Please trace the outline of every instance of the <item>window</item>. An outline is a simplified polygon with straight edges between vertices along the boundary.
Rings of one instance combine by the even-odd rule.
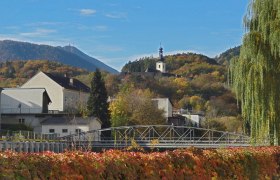
[[[81,131],[81,129],[75,129],[76,134],[77,133],[80,133]]]
[[[62,133],[68,133],[68,129],[62,129]]]
[[[158,68],[160,68],[160,65],[158,65]]]
[[[49,129],[49,133],[55,133],[55,130],[53,129]]]
[[[21,118],[19,120],[19,124],[24,124],[25,123],[25,119]]]

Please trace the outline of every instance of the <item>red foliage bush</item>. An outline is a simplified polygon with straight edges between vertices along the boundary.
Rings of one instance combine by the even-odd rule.
[[[110,150],[102,153],[84,152],[74,151],[76,152],[68,152],[57,154],[50,152],[38,153],[26,153],[4,152],[0,153],[0,179],[214,179],[276,179],[280,177],[280,147],[252,147],[248,148],[207,149],[199,149],[193,148],[162,152],[143,153],[139,152],[124,152],[117,150]]]

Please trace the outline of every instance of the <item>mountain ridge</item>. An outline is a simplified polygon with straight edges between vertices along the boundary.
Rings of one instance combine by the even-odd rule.
[[[90,71],[95,71],[97,67],[98,69],[107,71],[111,73],[115,73],[119,72],[98,60],[87,55],[81,51],[76,48],[75,54],[63,47],[56,47],[48,45],[30,43],[28,42],[24,42],[8,40],[4,40],[0,42],[0,62],[19,60],[39,60],[37,59],[44,60],[55,61],[72,66],[84,68]]]
[[[99,60],[88,55],[77,48],[73,46],[67,45],[69,46],[60,47],[66,51],[73,53],[77,55],[82,58],[91,63],[94,62],[94,64],[98,67],[96,68],[102,69],[109,72],[114,71],[111,73],[118,73],[118,71],[105,64]]]

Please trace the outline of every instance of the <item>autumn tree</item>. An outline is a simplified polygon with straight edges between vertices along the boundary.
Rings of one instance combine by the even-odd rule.
[[[124,87],[118,94],[115,100],[110,104],[111,118],[112,126],[136,125],[145,125],[160,124],[164,124],[166,121],[163,115],[163,111],[157,108],[154,103],[151,99],[153,94],[148,90],[143,90],[135,89],[131,87]]]
[[[90,94],[87,104],[87,105],[89,116],[93,116],[98,118],[101,120],[102,124],[102,128],[105,128],[110,127],[110,120],[109,105],[107,101],[108,99],[107,93],[104,82],[101,75],[101,72],[97,69],[93,76],[91,83],[91,87]]]
[[[231,66],[233,73],[233,82],[234,88],[241,102],[242,110],[242,115],[245,121],[245,124],[250,124],[249,132],[254,143],[258,143],[265,139],[270,141],[270,144],[280,145],[280,95],[279,91],[280,83],[280,31],[280,0],[251,0],[247,14],[244,19],[244,21],[246,32],[243,39],[243,43],[240,56],[238,60],[234,62]]]

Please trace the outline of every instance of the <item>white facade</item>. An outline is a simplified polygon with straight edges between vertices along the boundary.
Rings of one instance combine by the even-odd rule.
[[[45,88],[52,102],[49,106],[49,110],[58,111],[64,111],[63,104],[63,87],[58,84],[55,82],[45,74],[43,72],[39,72],[39,73],[32,77],[31,79],[21,86],[21,88]]]
[[[161,71],[159,72],[165,73],[166,71],[166,63],[162,62],[163,61],[158,61],[156,64],[156,70]]]
[[[48,123],[47,121],[49,120],[46,120],[46,122],[42,122],[42,133],[45,134],[50,134],[54,133],[59,135],[60,137],[78,133],[79,132],[86,132],[88,131],[101,129],[101,124],[99,120],[95,119],[88,119],[76,118],[77,120],[78,121],[72,120],[70,122],[60,121],[57,118],[57,122],[52,122]],[[99,140],[100,138],[97,133],[94,134],[94,139],[92,140]]]
[[[89,93],[84,92],[80,91],[67,89],[65,88],[61,85],[56,82],[43,72],[39,72],[39,73],[32,77],[32,78],[20,87],[25,88],[45,88],[52,102],[49,106],[48,109],[51,111],[56,111],[61,112],[77,110],[78,106],[82,104],[86,104],[89,96]],[[68,83],[72,83],[74,82],[70,82]]]
[[[47,110],[48,102],[43,102],[46,101],[44,93],[46,93],[46,89],[36,89],[10,88],[6,88],[2,90],[1,95],[1,113],[4,114],[35,114],[44,113],[44,107],[46,112]]]
[[[185,117],[193,123],[191,124],[195,124],[198,128],[199,127],[201,120],[201,116],[197,115],[185,114],[180,114]]]
[[[155,102],[158,109],[160,109],[164,110],[164,115],[166,118],[171,117],[172,117],[172,105],[168,98],[155,98],[151,100]]]
[[[87,125],[80,125],[66,124],[56,125],[58,124],[54,125],[42,125],[42,134],[50,134],[54,133],[59,135],[60,137],[65,136],[72,134],[75,134],[77,129],[79,129],[80,132],[85,132],[89,131],[89,126]],[[63,130],[67,130],[67,132],[63,132]],[[52,130],[54,131],[51,131]]]

